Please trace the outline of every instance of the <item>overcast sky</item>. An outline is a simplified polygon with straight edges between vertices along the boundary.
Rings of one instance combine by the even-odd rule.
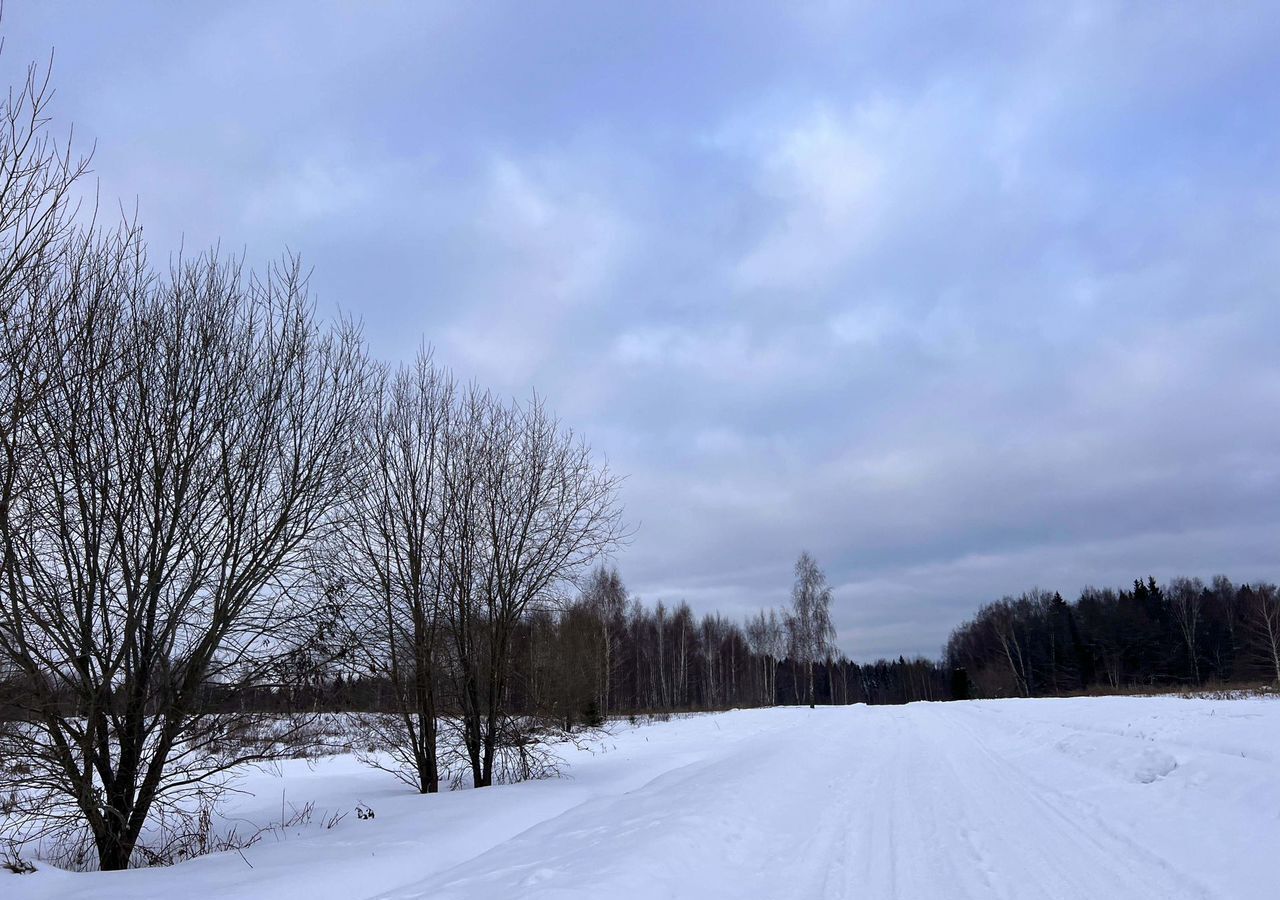
[[[1147,574],[1280,578],[1280,17],[1274,4],[737,3],[85,4],[7,0],[3,75],[56,48],[57,122],[97,148],[93,164],[103,200],[138,206],[155,253],[220,242],[256,261],[291,247],[315,268],[312,284],[322,306],[360,316],[379,356],[408,359],[424,338],[456,373],[518,396],[535,389],[627,479],[622,497],[637,534],[616,560],[633,593],[735,615],[786,602],[795,555],[809,548],[834,582],[840,645],[856,659],[938,652],[949,631],[983,602],[1037,585],[1072,596],[1085,584],[1120,584]]]

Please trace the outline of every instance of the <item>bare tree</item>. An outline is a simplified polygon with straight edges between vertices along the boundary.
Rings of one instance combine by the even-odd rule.
[[[362,650],[369,670],[390,680],[395,711],[390,717],[377,712],[360,716],[363,726],[378,738],[378,746],[399,762],[394,771],[426,794],[439,790],[437,667],[445,583],[444,480],[451,448],[449,436],[455,393],[453,382],[424,351],[413,364],[401,368],[370,394],[370,409],[359,441],[360,476],[335,541],[341,555],[333,568],[354,608],[358,637],[354,644]]]
[[[786,619],[789,638],[789,655],[805,668],[809,708],[815,706],[814,675],[813,670],[816,662],[828,656],[834,644],[836,635],[830,616],[832,594],[825,575],[808,551],[802,551],[795,565],[795,580],[792,591],[792,608]]]
[[[1247,612],[1258,656],[1270,673],[1274,675],[1275,683],[1280,684],[1280,593],[1273,584],[1257,584],[1251,589],[1252,599],[1251,607]]]
[[[983,608],[979,613],[979,618],[986,620],[1002,656],[1007,664],[1019,694],[1026,697],[1032,696],[1036,683],[1026,623],[1035,604],[1047,601],[1047,597],[1042,601],[1042,591],[1034,589],[1016,600],[1008,596]]]
[[[600,718],[608,717],[613,691],[613,677],[621,663],[619,656],[625,624],[628,597],[618,569],[600,566],[591,573],[583,592],[583,599],[596,616],[599,630],[599,683],[598,711]]]
[[[758,658],[761,669],[761,702],[767,705],[775,705],[777,701],[776,672],[779,661],[787,654],[787,634],[783,624],[785,616],[780,619],[776,610],[770,609],[767,613],[762,610],[747,622],[746,635],[750,649]]]
[[[762,609],[755,616],[748,618],[744,629],[749,648],[758,659],[761,667],[760,674],[760,681],[759,702],[767,705],[769,694],[769,664],[767,652],[767,622],[765,613]]]
[[[0,527],[5,549],[0,653],[21,676],[23,709],[30,725],[15,737],[33,768],[29,786],[45,798],[41,812],[50,822],[69,815],[89,827],[102,869],[125,868],[154,806],[217,793],[219,772],[272,753],[273,742],[245,740],[245,730],[268,723],[238,714],[241,692],[278,688],[322,652],[330,609],[308,592],[308,551],[330,522],[335,500],[346,487],[365,366],[363,346],[351,328],[330,332],[315,324],[300,268],[292,259],[256,279],[212,256],[178,264],[166,278],[152,275],[139,240],[99,240],[45,289],[48,302],[60,306],[56,332],[6,369],[5,380],[22,381],[29,365],[44,373],[44,391],[8,440],[29,450],[18,462]]]
[[[463,402],[455,437],[458,443],[451,462],[446,513],[451,545],[449,556],[451,634],[464,740],[476,787],[491,785],[500,732],[504,727],[514,631],[525,612],[559,602],[565,590],[594,559],[617,543],[622,535],[616,476],[594,462],[589,447],[560,425],[536,398],[528,404],[503,405],[475,391]]]
[[[1173,579],[1164,591],[1169,604],[1169,609],[1181,635],[1188,660],[1189,669],[1193,682],[1197,685],[1201,683],[1199,661],[1199,636],[1205,593],[1204,585],[1198,578],[1190,579],[1183,577]]]

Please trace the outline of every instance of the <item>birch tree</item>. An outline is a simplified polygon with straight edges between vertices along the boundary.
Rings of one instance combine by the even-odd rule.
[[[802,551],[795,565],[791,609],[787,617],[787,630],[789,637],[789,655],[804,668],[806,683],[806,694],[810,708],[815,707],[814,666],[816,662],[827,657],[834,646],[836,635],[830,616],[832,593],[824,574],[813,557],[806,551]]]
[[[1269,677],[1273,675],[1275,684],[1280,684],[1280,593],[1273,584],[1258,584],[1251,590],[1252,602],[1248,611],[1249,623],[1258,655]]]
[[[1199,640],[1205,593],[1204,586],[1200,579],[1191,579],[1180,577],[1172,580],[1165,590],[1170,612],[1181,636],[1188,661],[1189,672],[1194,683],[1198,686],[1201,682],[1199,659]]]

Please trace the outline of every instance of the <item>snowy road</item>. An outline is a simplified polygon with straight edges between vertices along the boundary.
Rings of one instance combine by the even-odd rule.
[[[50,873],[0,880],[0,895],[17,883],[20,897],[172,896],[179,885],[215,896],[437,898],[998,898],[1264,898],[1280,896],[1280,702],[1117,698],[747,711],[679,720],[626,731],[574,759],[572,779],[424,798],[387,791],[370,801],[375,775],[335,762],[308,775],[287,773],[292,797],[309,790],[336,805],[362,797],[379,809],[375,822],[347,822],[330,833],[308,834],[246,852],[253,869],[234,856],[209,858],[169,869],[103,876]]]

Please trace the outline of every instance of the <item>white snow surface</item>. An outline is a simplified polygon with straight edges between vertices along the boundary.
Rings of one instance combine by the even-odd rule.
[[[1280,898],[1280,701],[1263,699],[1081,698],[736,711],[617,729],[585,750],[567,750],[569,778],[423,796],[345,756],[250,775],[225,815],[259,823],[279,819],[282,794],[294,805],[314,801],[318,812],[350,811],[359,801],[373,808],[377,817],[363,822],[351,814],[330,830],[317,823],[237,853],[214,854],[174,866],[114,873],[72,873],[46,867],[31,875],[0,874],[0,896],[10,900],[45,898],[406,898],[941,898]]]

